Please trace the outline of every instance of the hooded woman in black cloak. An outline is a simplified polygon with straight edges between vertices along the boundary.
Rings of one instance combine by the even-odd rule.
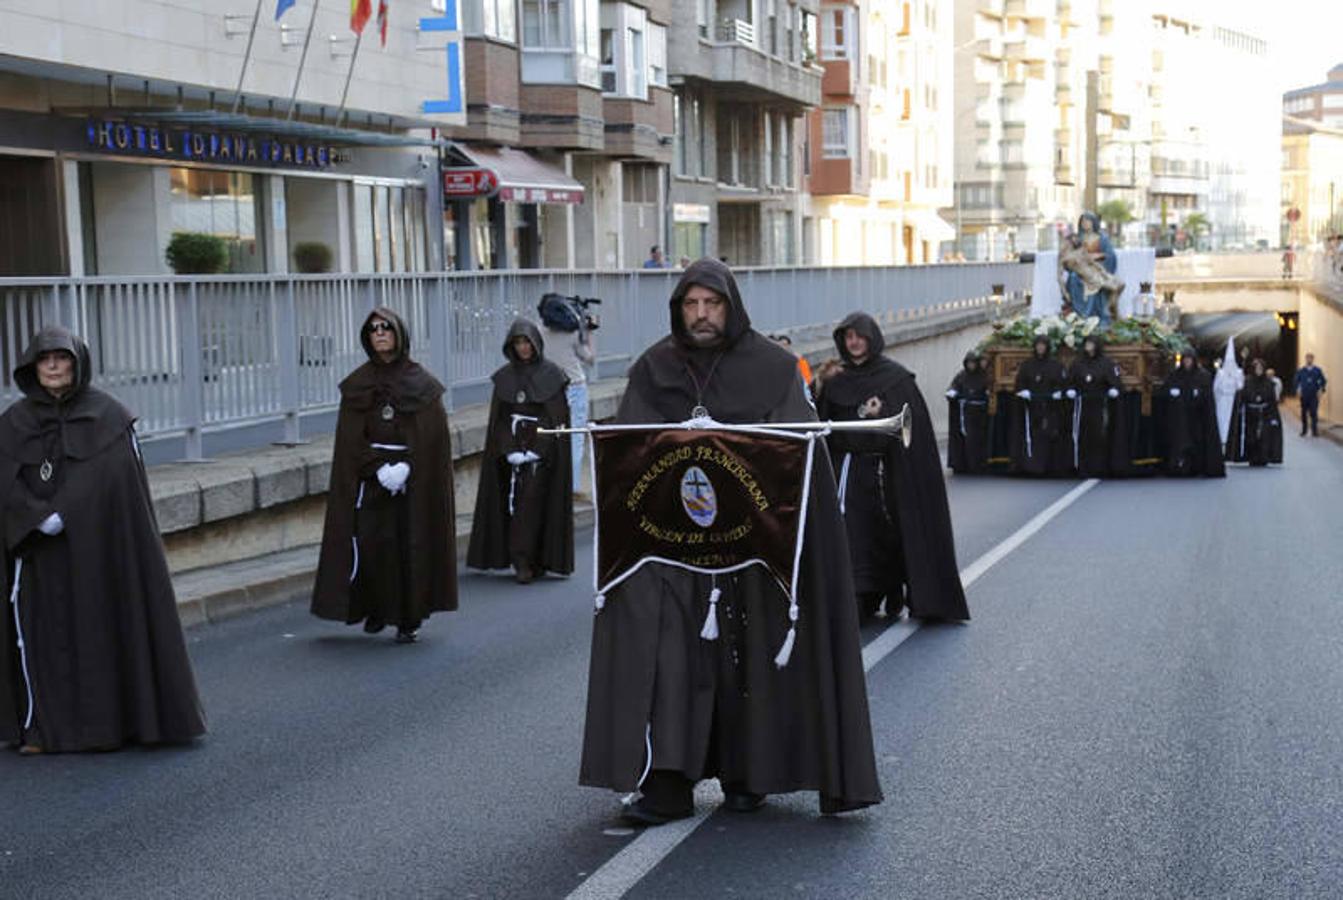
[[[727,575],[712,576],[648,564],[611,591],[595,619],[580,783],[642,795],[625,809],[625,817],[641,824],[658,824],[693,813],[692,787],[698,779],[717,777],[723,785],[729,809],[743,812],[758,808],[768,793],[817,790],[823,814],[853,810],[880,802],[857,622],[845,542],[828,457],[818,453],[814,458],[798,586],[800,613],[791,659],[780,669],[774,660],[790,628],[788,600],[772,575],[755,566]],[[671,334],[650,347],[633,365],[617,417],[619,423],[682,422],[699,408],[722,423],[790,422],[816,419],[792,354],[752,329],[731,269],[717,260],[702,259],[687,268],[670,299]],[[708,640],[700,632],[713,598],[722,635]]]
[[[1164,468],[1167,474],[1177,476],[1225,477],[1224,449],[1219,435],[1211,375],[1200,368],[1196,356],[1191,352],[1181,358],[1180,365],[1168,377],[1161,390],[1163,415]]]
[[[1061,403],[1066,380],[1066,370],[1061,362],[1052,357],[1049,339],[1042,335],[1034,339],[1032,357],[1019,365],[1015,380],[1016,399],[1010,432],[1012,468],[1015,473],[1038,476],[1071,474],[1073,467],[1071,438],[1063,427]]]
[[[548,571],[566,575],[573,571],[573,552],[572,443],[567,437],[537,435],[537,428],[568,427],[567,377],[560,367],[544,358],[544,341],[537,326],[521,317],[512,323],[502,349],[509,362],[494,373],[489,426],[482,462],[467,563],[475,569],[501,569],[513,566],[517,582],[527,583]]]
[[[1068,420],[1071,436],[1067,442],[1074,450],[1073,462],[1078,475],[1084,477],[1101,477],[1126,474],[1129,468],[1127,457],[1127,427],[1119,399],[1122,389],[1121,373],[1117,364],[1104,353],[1103,340],[1091,334],[1084,339],[1081,352],[1068,370],[1065,408],[1070,413]]]
[[[1235,397],[1226,447],[1226,459],[1233,462],[1245,462],[1252,466],[1265,466],[1271,463],[1282,464],[1283,456],[1282,424],[1273,383],[1267,376],[1264,361],[1256,358],[1247,367],[1244,384]]]
[[[4,514],[7,610],[0,618],[0,742],[20,744],[20,753],[113,749],[125,743],[185,742],[204,733],[205,724],[177,612],[175,598],[129,411],[92,385],[88,346],[64,329],[50,327],[38,332],[14,372],[14,382],[25,395],[0,415],[0,506]]]
[[[336,430],[321,554],[310,610],[321,618],[353,624],[363,621],[365,632],[378,633],[388,624],[397,625],[397,643],[415,642],[420,624],[433,612],[457,609],[453,463],[447,419],[441,402],[444,386],[409,356],[411,337],[401,317],[381,306],[370,313],[360,331],[360,341],[369,359],[340,383],[341,401]]]
[[[824,384],[817,411],[823,420],[846,421],[895,415],[908,403],[912,416],[912,444],[906,449],[899,437],[864,431],[835,431],[827,438],[833,462],[838,471],[840,507],[846,524],[857,596],[864,615],[874,614],[885,596],[888,616],[895,617],[906,604],[913,617],[964,621],[970,618],[958,572],[943,471],[931,419],[913,373],[885,355],[882,330],[869,314],[858,312],[847,316],[834,331],[834,342],[843,361],[843,369]]]
[[[962,370],[954,377],[946,394],[949,402],[949,437],[947,455],[948,467],[958,474],[981,474],[988,471],[989,426],[988,407],[990,381],[981,354],[971,350],[964,357]]]

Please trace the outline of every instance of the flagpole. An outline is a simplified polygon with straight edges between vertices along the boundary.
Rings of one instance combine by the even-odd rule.
[[[263,0],[257,0],[241,70],[231,112],[237,114],[242,98],[241,93],[248,65],[253,47]]]
[[[292,120],[296,106],[296,97],[299,87],[318,11],[320,0],[315,0],[312,13],[301,53],[300,60],[293,87],[286,116],[286,121]]]
[[[347,72],[339,108],[336,115],[336,126],[340,127],[345,112],[345,108],[350,84],[357,57],[366,28],[360,30],[357,34],[356,42],[352,51],[351,59],[351,63]]]

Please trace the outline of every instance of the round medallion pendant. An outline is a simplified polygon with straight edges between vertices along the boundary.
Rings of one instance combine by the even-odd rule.
[[[382,406],[381,413],[382,420],[390,421],[395,417],[395,409],[389,404]]]
[[[44,460],[39,469],[39,477],[44,482],[49,482],[53,476],[54,468],[50,460]]]
[[[702,405],[695,405],[691,411],[691,419],[698,419],[709,418],[709,413],[706,407]]]

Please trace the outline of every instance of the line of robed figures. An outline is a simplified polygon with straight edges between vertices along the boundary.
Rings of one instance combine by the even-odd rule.
[[[1142,414],[1139,393],[1124,389],[1120,368],[1106,353],[1101,338],[1086,337],[1080,355],[1068,366],[1054,355],[1049,340],[1042,336],[1033,343],[1032,356],[1018,366],[1013,392],[997,397],[998,415],[989,416],[992,378],[980,353],[968,352],[946,393],[949,415],[948,466],[958,474],[982,474],[999,469],[1004,461],[1011,473],[1029,476],[1121,477],[1157,473],[1178,477],[1225,477],[1225,461],[1263,465],[1282,460],[1281,422],[1272,385],[1258,359],[1235,396],[1228,432],[1221,433],[1212,376],[1192,353],[1182,355],[1178,365],[1153,392],[1151,425]],[[1155,429],[1150,441],[1140,441],[1139,431],[1146,426]],[[1006,447],[1006,460],[994,455]]]

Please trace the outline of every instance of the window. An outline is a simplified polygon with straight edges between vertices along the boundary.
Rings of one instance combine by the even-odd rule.
[[[764,184],[771,185],[778,183],[775,172],[776,160],[774,154],[773,125],[773,114],[766,112],[764,116],[763,148],[764,168]]]
[[[706,115],[703,102],[697,93],[692,100],[692,124],[694,128],[695,141],[698,149],[698,167],[695,174],[701,177],[706,177],[710,175],[708,163],[708,139],[706,125]]]
[[[838,109],[825,109],[822,113],[822,157],[827,158],[846,158],[850,156],[850,124],[849,111],[846,107]]]
[[[629,95],[642,99],[647,99],[647,78],[648,72],[644,44],[644,31],[640,28],[627,27],[626,32],[626,61],[625,72]]]
[[[509,42],[516,42],[515,0],[465,0],[461,7],[464,34],[490,37]],[[444,11],[445,4],[440,0],[436,0],[433,7],[437,11]]]
[[[710,37],[710,29],[712,21],[712,12],[713,0],[697,0],[696,5],[696,18],[699,36],[706,39]]]
[[[810,63],[818,58],[818,32],[816,20],[816,15],[806,10],[799,9],[799,31],[801,43],[801,53],[803,62]]]
[[[523,46],[531,48],[561,48],[566,49],[572,46],[572,36],[565,27],[567,0],[522,0],[523,36]]]
[[[798,58],[795,40],[795,32],[798,14],[795,4],[789,3],[784,19],[784,32],[783,49],[784,57],[790,62],[796,62]]]
[[[779,56],[779,50],[777,16],[777,4],[780,0],[765,0],[765,19],[766,37],[762,47],[772,56]]]
[[[258,230],[263,205],[252,175],[247,173],[181,168],[172,168],[170,172],[170,219],[173,231],[203,232],[222,238],[228,249],[227,272],[234,273],[265,271],[265,256]]]
[[[822,28],[822,49],[821,58],[840,60],[849,58],[849,43],[848,39],[850,18],[850,11],[845,8],[833,8],[823,11]]]
[[[617,75],[615,63],[614,40],[614,31],[609,28],[602,28],[600,32],[600,56],[601,90],[605,93],[615,93],[617,89]]]
[[[778,183],[783,186],[791,188],[794,184],[793,173],[792,132],[790,119],[785,115],[780,115],[776,140],[778,151],[779,163],[777,167]]]
[[[608,3],[601,6],[600,57],[601,87],[604,94],[646,100],[651,67],[646,52],[646,14],[643,9],[626,3]],[[665,79],[665,51],[659,64],[660,76]],[[659,26],[664,43],[666,31]]]
[[[687,124],[685,118],[684,100],[681,92],[675,92],[672,99],[674,146],[673,154],[673,170],[676,175],[684,176],[689,174],[687,167],[688,162],[687,147]]]
[[[667,87],[666,40],[666,26],[650,22],[647,26],[647,46],[649,74],[648,79],[650,84],[663,87]]]

